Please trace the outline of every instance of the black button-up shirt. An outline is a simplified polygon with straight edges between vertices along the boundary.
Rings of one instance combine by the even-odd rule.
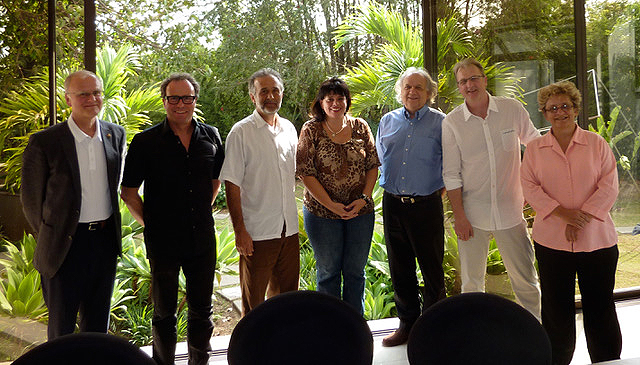
[[[126,158],[122,186],[137,188],[144,182],[144,203],[145,241],[149,257],[174,257],[178,258],[195,255],[215,247],[214,221],[212,215],[212,201],[213,197],[212,180],[218,179],[224,158],[224,151],[219,133],[216,128],[193,120],[194,130],[192,134],[188,152],[165,121],[138,134],[132,140]]]

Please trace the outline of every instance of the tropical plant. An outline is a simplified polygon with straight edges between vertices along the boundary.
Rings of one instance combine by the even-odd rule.
[[[238,264],[239,256],[235,246],[235,237],[234,232],[227,227],[226,227],[219,232],[216,231],[217,244],[216,267],[215,274],[218,285],[220,285],[223,274],[232,274],[237,275],[237,272],[231,269],[232,265]]]
[[[622,140],[633,133],[631,130],[624,130],[616,135],[614,131],[620,113],[621,107],[617,106],[610,112],[610,120],[606,123],[602,115],[599,115],[596,121],[596,129],[589,123],[589,130],[598,134],[604,138],[608,143],[611,149],[616,152],[619,157],[617,163],[621,166],[623,170],[628,171],[631,169],[631,163],[629,157],[620,153],[616,145]],[[636,135],[634,140],[634,144],[632,152],[631,161],[635,160],[638,154],[638,151],[640,147],[640,136]]]
[[[145,87],[130,91],[126,89],[127,83],[141,67],[138,56],[130,45],[124,45],[116,51],[107,45],[97,53],[97,73],[103,81],[104,91],[104,107],[99,117],[104,120],[125,126],[129,140],[141,129],[152,124],[149,113],[162,111],[162,104],[157,87]],[[21,157],[30,135],[49,126],[48,85],[48,70],[45,69],[37,75],[28,79],[18,90],[12,91],[0,102],[0,162],[0,168],[5,170],[6,176],[2,187],[12,192],[19,190],[22,161]],[[71,111],[64,98],[64,77],[71,71],[63,69],[57,74],[57,123],[67,119]]]
[[[310,244],[307,239],[300,247],[300,288],[303,290],[317,290],[316,275],[316,269],[315,267],[316,263],[313,251]]]
[[[4,266],[2,280],[0,284],[0,308],[3,312],[13,316],[37,319],[46,316],[47,310],[42,293],[39,273],[35,269],[32,262],[36,244],[36,242],[32,235],[25,234],[19,245],[4,241],[9,259],[4,259],[0,260],[0,265]]]
[[[122,238],[122,245],[123,251],[117,266],[116,277],[124,280],[130,278],[129,284],[133,295],[150,300],[151,270],[150,265],[146,257],[146,250],[143,241],[132,233]]]
[[[367,280],[365,290],[364,304],[365,302],[364,317],[368,320],[372,320],[392,317],[392,313],[395,309],[395,303],[393,299],[393,291],[388,282],[384,277],[380,277],[375,280]]]
[[[214,202],[213,206],[217,208],[218,209],[222,209],[227,207],[226,200],[226,191],[225,184],[221,184],[220,189],[214,201]]]
[[[460,293],[461,291],[460,264],[457,235],[452,225],[449,225],[449,227],[445,233],[445,245],[443,263],[443,267],[445,278],[445,285],[446,291],[449,296]]]
[[[378,120],[381,111],[399,106],[395,98],[394,86],[397,79],[408,67],[424,67],[422,29],[412,25],[398,13],[387,10],[379,4],[371,3],[367,6],[361,7],[357,13],[343,22],[334,32],[336,41],[335,48],[342,47],[345,43],[358,37],[375,36],[384,40],[377,47],[371,58],[347,70],[345,78],[352,92],[352,113],[358,115],[366,113]],[[475,55],[469,30],[452,17],[437,20],[437,50],[439,107],[446,111],[452,106],[460,103],[462,99],[458,92],[455,78],[451,69],[458,60]],[[477,57],[484,66],[489,82],[499,82],[504,88],[506,95],[517,96],[521,90],[517,85],[518,79],[514,78],[510,68],[498,63],[489,66],[489,59]]]
[[[129,278],[121,281],[120,279],[116,278],[114,284],[112,295],[110,302],[110,315],[113,320],[121,320],[123,319],[116,314],[119,313],[124,313],[128,310],[126,302],[136,297],[129,294],[133,292],[131,288],[126,288],[127,283],[129,280]]]
[[[151,305],[140,305],[138,306],[131,306],[123,315],[123,319],[122,323],[112,322],[112,331],[119,332],[126,337],[127,337],[130,342],[139,347],[147,345],[152,342],[152,324],[153,310]]]
[[[390,278],[389,266],[387,253],[384,235],[374,230],[372,237],[372,241],[366,268],[367,272],[367,277],[372,276],[378,277],[382,276]]]
[[[15,244],[2,239],[2,243],[6,249],[6,253],[7,259],[0,259],[0,266],[6,268],[10,268],[15,271],[23,273],[25,275],[35,270],[33,266],[33,260],[36,244],[35,238],[30,234],[24,234],[22,240]]]
[[[493,275],[498,275],[506,273],[506,269],[496,243],[495,238],[491,238],[489,245],[489,249],[487,258],[487,262],[486,273]]]
[[[27,274],[22,273],[11,269],[5,269],[7,279],[0,284],[2,290],[0,292],[0,306],[2,311],[12,316],[36,319],[43,317],[47,312],[40,284],[40,276],[38,272],[34,270]]]

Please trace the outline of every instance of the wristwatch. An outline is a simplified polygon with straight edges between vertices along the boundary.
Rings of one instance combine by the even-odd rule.
[[[363,193],[359,198],[364,200],[367,204],[373,204],[373,201],[371,197]]]

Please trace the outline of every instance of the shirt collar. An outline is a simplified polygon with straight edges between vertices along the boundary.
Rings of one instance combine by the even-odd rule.
[[[487,91],[487,93],[489,97],[489,102],[487,112],[487,116],[489,112],[490,111],[498,112],[498,108],[496,103],[495,101],[495,97],[493,96]],[[468,121],[473,115],[469,110],[465,100],[462,105],[463,113],[465,122],[466,121]]]
[[[253,116],[252,120],[256,128],[260,128],[267,127],[267,128],[271,127],[258,112],[258,111],[254,109],[254,111],[252,115]],[[276,114],[275,123],[275,129],[278,130],[280,126],[279,121],[279,116],[280,115]]]
[[[81,143],[87,139],[91,139],[96,138],[102,143],[102,138],[99,120],[96,119],[96,131],[93,137],[88,136],[85,132],[82,131],[76,123],[71,115],[70,115],[68,119],[68,125],[71,132],[73,136],[77,143]]]
[[[171,129],[167,118],[165,117],[162,128],[162,134],[164,135],[168,134],[173,135],[175,135]],[[197,130],[198,124],[197,125],[196,120],[195,116],[194,116],[191,121],[192,124],[194,128],[194,132]]]
[[[576,144],[587,145],[588,143],[586,137],[586,133],[580,126],[576,126],[576,129],[573,135],[570,143],[572,142]],[[550,129],[543,137],[540,143],[540,147],[552,147],[556,142],[555,138]]]
[[[424,105],[424,106],[417,111],[416,111],[414,120],[419,120],[426,114],[429,109],[428,103]],[[409,111],[404,107],[403,108],[403,113],[406,119],[411,120]]]

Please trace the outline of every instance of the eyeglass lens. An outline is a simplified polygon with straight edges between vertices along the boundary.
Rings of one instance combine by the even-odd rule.
[[[555,113],[559,110],[561,110],[566,111],[573,107],[573,105],[563,104],[559,106],[555,105],[548,108],[545,108],[546,111],[549,111]]]
[[[468,81],[474,82],[483,77],[485,77],[482,75],[475,75],[468,78],[458,80],[458,85],[463,86],[461,85],[465,85]]]
[[[195,100],[195,96],[191,96],[187,95],[188,96],[167,96],[165,97],[169,104],[178,104],[181,99],[184,104],[192,104]]]

